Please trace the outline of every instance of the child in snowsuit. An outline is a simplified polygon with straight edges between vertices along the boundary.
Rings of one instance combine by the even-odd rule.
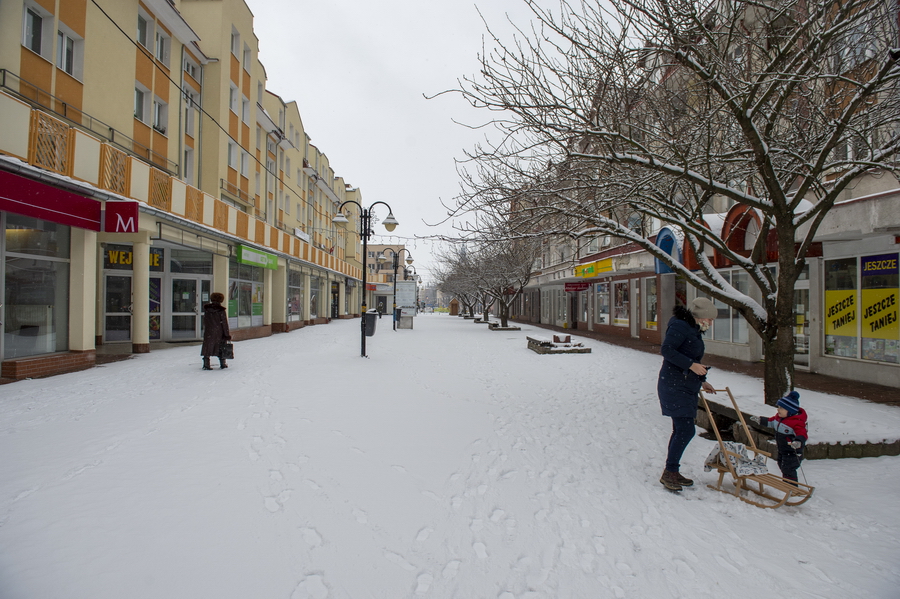
[[[777,401],[778,414],[772,418],[758,417],[750,418],[763,426],[774,429],[778,453],[777,463],[782,473],[782,477],[797,482],[797,472],[803,457],[803,450],[808,439],[807,424],[807,413],[799,406],[799,392],[792,391]]]

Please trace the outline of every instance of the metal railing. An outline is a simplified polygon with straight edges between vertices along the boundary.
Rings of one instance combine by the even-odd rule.
[[[128,153],[165,171],[171,175],[177,176],[179,167],[177,163],[154,151],[98,119],[88,114],[6,69],[0,69],[0,88],[11,93],[16,97],[32,105],[63,119],[72,125],[98,136]]]

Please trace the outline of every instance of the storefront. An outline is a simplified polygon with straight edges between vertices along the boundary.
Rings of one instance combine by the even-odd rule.
[[[266,270],[274,271],[278,269],[278,259],[275,255],[242,245],[237,245],[236,254],[229,259],[229,283],[228,304],[229,326],[234,330],[264,326],[265,286]]]
[[[69,348],[70,227],[36,218],[10,213],[0,213],[2,228],[2,260],[0,264],[0,273],[3,286],[3,335],[0,350],[4,359],[9,359],[65,351]]]
[[[213,279],[213,255],[207,252],[171,246],[162,241],[155,241],[149,252],[149,340],[154,341],[188,341],[202,339],[202,306],[209,301]],[[104,243],[102,247],[103,263],[103,343],[132,342],[133,294],[133,247],[129,244]]]

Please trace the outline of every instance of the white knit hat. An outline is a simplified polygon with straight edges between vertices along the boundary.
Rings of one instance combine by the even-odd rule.
[[[712,301],[704,297],[698,297],[691,301],[689,308],[690,311],[695,318],[702,319],[715,319],[718,315],[718,310]]]

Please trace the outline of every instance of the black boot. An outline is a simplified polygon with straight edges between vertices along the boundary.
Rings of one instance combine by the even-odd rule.
[[[220,369],[224,369],[228,368],[227,364],[225,359],[220,359],[219,361]]]
[[[210,363],[210,358],[208,357],[203,357],[203,363],[202,370],[212,370]]]

